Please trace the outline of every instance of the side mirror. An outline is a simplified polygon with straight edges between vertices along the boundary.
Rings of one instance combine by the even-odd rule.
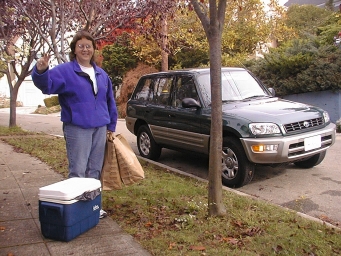
[[[268,88],[268,89],[273,97],[274,96],[276,95],[275,91],[276,90],[272,88]]]
[[[192,108],[194,107],[198,109],[199,108],[201,108],[201,106],[195,99],[191,98],[184,98],[182,101],[182,107],[187,108]]]

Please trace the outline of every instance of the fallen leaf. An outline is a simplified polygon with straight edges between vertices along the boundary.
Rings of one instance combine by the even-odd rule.
[[[147,222],[145,225],[145,227],[151,227],[153,224],[151,222]]]
[[[240,221],[234,221],[233,224],[238,227],[242,227],[243,225],[244,224]]]
[[[197,246],[193,245],[189,247],[189,250],[198,251],[204,251],[207,249],[203,246]]]
[[[277,253],[278,253],[282,251],[283,249],[283,247],[279,245],[277,245],[277,246],[273,248],[276,254]]]
[[[229,243],[229,244],[236,245],[238,244],[239,240],[235,238],[231,237],[223,237],[222,240]]]
[[[243,234],[244,235],[249,236],[251,237],[257,235],[255,234],[260,234],[262,232],[261,228],[257,227],[253,227],[251,228],[250,228],[244,231]]]
[[[170,243],[168,249],[173,249],[174,246],[175,248],[176,244],[177,243],[172,242],[174,243]]]
[[[329,217],[325,215],[321,215],[319,218],[323,221],[331,223],[332,221]]]

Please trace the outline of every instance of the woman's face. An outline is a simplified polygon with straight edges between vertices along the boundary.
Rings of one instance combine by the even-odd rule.
[[[78,40],[75,47],[75,53],[77,62],[83,66],[89,66],[90,64],[91,59],[94,53],[94,49],[93,46],[92,41],[89,40],[85,38],[81,38],[83,39]]]

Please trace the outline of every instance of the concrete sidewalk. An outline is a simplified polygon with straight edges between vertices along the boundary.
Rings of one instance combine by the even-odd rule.
[[[39,188],[63,180],[63,177],[52,170],[45,164],[38,160],[26,154],[16,152],[10,145],[0,141],[0,256],[7,255],[13,255],[17,256],[26,255],[53,255],[57,256],[61,255],[108,255],[121,256],[125,255],[136,256],[146,256],[151,254],[145,250],[129,235],[123,232],[117,224],[109,217],[100,220],[98,225],[69,242],[64,242],[56,241],[44,238],[41,233],[38,210],[38,196]]]

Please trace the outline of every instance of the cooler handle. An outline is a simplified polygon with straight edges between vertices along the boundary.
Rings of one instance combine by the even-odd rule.
[[[47,215],[47,211],[50,210],[57,212],[61,218],[62,220],[63,216],[63,207],[62,205],[58,205],[54,203],[45,202],[41,202],[42,206],[47,206],[43,208],[45,216]]]

